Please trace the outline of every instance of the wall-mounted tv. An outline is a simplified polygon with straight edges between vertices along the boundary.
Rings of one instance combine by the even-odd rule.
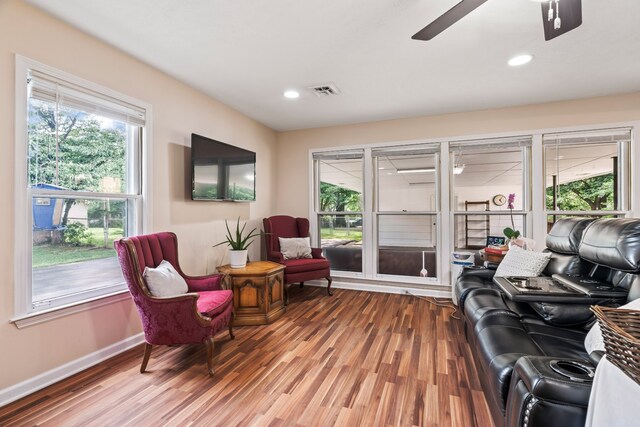
[[[192,200],[228,201],[255,201],[255,170],[256,156],[254,152],[237,147],[192,133],[191,144],[192,174]]]

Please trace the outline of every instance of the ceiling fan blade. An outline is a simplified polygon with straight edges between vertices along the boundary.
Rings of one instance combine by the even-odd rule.
[[[487,1],[488,0],[462,0],[457,4],[435,20],[411,37],[416,40],[430,40],[471,12]]]
[[[554,29],[554,19],[548,19],[549,15],[550,3],[547,1],[541,4],[545,40],[548,41],[578,27],[582,24],[582,13],[581,0],[561,0],[557,2],[559,5],[559,16],[561,19],[561,25],[559,29]],[[554,14],[555,12],[556,2],[553,0]]]

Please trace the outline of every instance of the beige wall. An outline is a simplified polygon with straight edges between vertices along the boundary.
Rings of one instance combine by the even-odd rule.
[[[123,53],[17,0],[0,0],[0,180],[4,189],[5,201],[0,209],[0,222],[4,227],[4,237],[0,243],[0,344],[0,390],[57,367],[124,339],[141,331],[137,313],[129,301],[113,304],[20,330],[8,321],[13,315],[14,288],[13,271],[14,253],[13,236],[14,212],[11,207],[14,196],[14,74],[15,54],[19,54],[152,104],[153,120],[152,231],[169,230],[178,233],[181,264],[187,272],[197,274],[212,270],[224,260],[226,249],[221,247],[214,250],[210,247],[222,239],[225,218],[234,219],[239,216],[256,224],[263,217],[274,212],[275,166],[275,133],[270,129]],[[257,202],[239,204],[189,201],[190,173],[186,155],[191,131],[255,151],[257,155]],[[257,257],[260,247],[256,244],[252,249],[252,256]]]
[[[472,136],[586,125],[596,125],[640,120],[640,92],[621,95],[492,110],[393,120],[351,125],[284,132],[278,134],[278,165],[285,172],[278,174],[278,188],[287,188],[278,194],[276,208],[278,213],[300,216],[308,216],[309,176],[309,149],[437,138]]]
[[[277,213],[306,216],[308,212],[308,153],[311,148],[514,131],[552,127],[640,120],[640,93],[585,100],[514,108],[380,122],[282,133],[277,135],[271,130],[130,57],[17,0],[0,0],[0,178],[8,201],[0,210],[0,223],[5,225],[5,237],[0,244],[0,340],[3,349],[0,353],[0,390],[72,361],[140,332],[138,316],[130,302],[117,303],[19,330],[8,321],[13,315],[13,274],[14,250],[11,225],[14,221],[14,213],[10,206],[13,199],[14,57],[17,53],[150,103],[153,108],[153,207],[151,230],[174,230],[179,235],[181,263],[187,272],[195,274],[209,272],[224,261],[224,248],[210,248],[223,237],[223,220],[239,216],[257,225],[260,218]],[[243,204],[191,202],[188,195],[189,179],[186,149],[191,131],[257,151],[257,203]],[[259,245],[253,245],[252,257],[257,257]],[[276,163],[282,171],[276,176]]]

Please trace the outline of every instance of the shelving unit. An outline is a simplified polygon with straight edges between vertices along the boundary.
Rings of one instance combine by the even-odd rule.
[[[465,247],[468,249],[483,249],[486,245],[486,241],[490,231],[490,216],[485,214],[469,214],[465,215]],[[484,201],[465,201],[465,211],[472,212],[486,212],[490,210],[490,200]]]

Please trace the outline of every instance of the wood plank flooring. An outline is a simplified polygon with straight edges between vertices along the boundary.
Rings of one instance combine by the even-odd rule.
[[[216,375],[211,379],[207,374],[204,345],[154,348],[145,374],[138,373],[143,351],[140,346],[0,409],[0,426],[178,426],[195,425],[218,426],[493,426],[460,321],[450,317],[452,309],[435,306],[423,299],[407,295],[372,293],[336,289],[333,297],[327,296],[324,288],[291,288],[291,302],[285,315],[271,325],[234,328],[235,341],[224,332],[216,337]]]

